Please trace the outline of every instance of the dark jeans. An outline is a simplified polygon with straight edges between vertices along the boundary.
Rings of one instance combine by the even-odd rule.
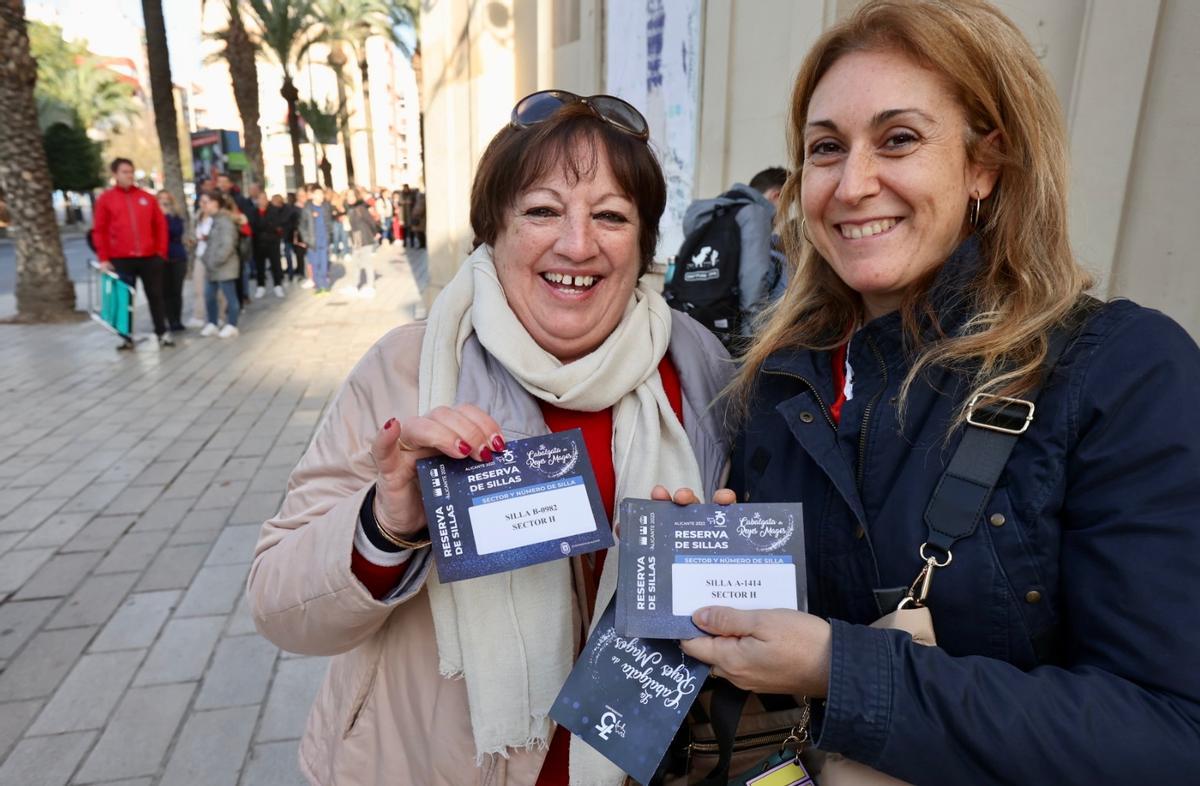
[[[294,275],[295,279],[303,280],[307,277],[306,264],[306,260],[307,248],[305,247],[293,244],[293,248],[296,258],[296,269]]]
[[[234,281],[234,285],[237,298],[240,304],[245,304],[248,302],[246,281],[249,279],[250,260],[242,260],[240,263],[240,271],[238,276]]]
[[[286,277],[291,281],[295,276],[295,254],[296,250],[293,244],[289,241],[285,240],[283,243],[283,266]]]
[[[280,244],[277,242],[255,247],[255,267],[257,286],[266,287],[266,267],[269,260],[273,284],[279,287],[282,283],[283,277]]]
[[[182,319],[183,288],[187,270],[187,259],[181,260],[169,260],[167,264],[163,295],[165,314],[166,319],[171,330],[183,330]]]
[[[136,292],[136,280],[140,278],[148,303],[156,335],[161,336],[167,332],[167,325],[164,313],[163,286],[167,264],[159,256],[130,258],[112,259],[112,263],[119,278]]]

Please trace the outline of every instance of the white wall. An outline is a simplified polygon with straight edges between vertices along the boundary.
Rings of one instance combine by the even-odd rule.
[[[1191,234],[1200,204],[1200,146],[1196,145],[1200,127],[1200,92],[1195,85],[1200,61],[1200,4],[1191,0],[1164,0],[1155,38],[1148,83],[1133,147],[1134,151],[1124,209],[1121,218],[1109,294],[1126,296],[1161,309],[1183,323],[1194,337],[1200,338],[1200,265]]]
[[[515,99],[515,50],[512,0],[499,0],[485,4],[470,4],[449,0],[432,0],[422,14],[422,44],[425,110],[427,237],[431,263],[431,298],[451,276],[470,249],[469,196],[474,167],[487,142],[504,123]]]
[[[805,53],[823,29],[824,20],[831,11],[824,2],[792,2],[788,0],[709,0],[706,10],[704,68],[701,96],[700,152],[695,197],[716,195],[735,182],[747,183],[758,171],[773,166],[788,166],[784,131],[792,81]]]

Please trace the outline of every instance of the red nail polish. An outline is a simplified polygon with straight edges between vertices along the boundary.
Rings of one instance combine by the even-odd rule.
[[[492,446],[495,451],[500,452],[505,450],[505,442],[501,435],[496,435],[491,442]]]
[[[471,449],[469,444],[462,440],[460,440],[457,445],[457,450],[465,456],[470,454]]]
[[[390,429],[395,423],[395,418],[389,418],[383,426],[384,430]]]
[[[493,457],[492,451],[489,448],[485,447],[480,450],[481,461],[486,462],[490,462]]]

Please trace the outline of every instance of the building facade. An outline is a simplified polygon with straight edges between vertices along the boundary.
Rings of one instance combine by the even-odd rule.
[[[671,182],[660,255],[663,260],[678,246],[680,205],[695,197],[714,195],[770,165],[786,165],[785,120],[792,79],[805,54],[820,32],[854,7],[856,0],[495,0],[486,4],[441,0],[423,10],[421,37],[424,65],[428,225],[433,297],[470,251],[468,201],[474,166],[488,141],[507,121],[515,100],[535,90],[556,87],[583,94],[614,92],[638,106],[652,123],[652,137]],[[1167,312],[1200,338],[1200,271],[1183,242],[1197,199],[1191,190],[1200,173],[1200,150],[1190,143],[1200,122],[1200,93],[1192,85],[1200,36],[1200,3],[1180,0],[996,0],[1025,33],[1054,80],[1068,123],[1072,156],[1071,235],[1078,258],[1097,278],[1098,297],[1126,296]]]

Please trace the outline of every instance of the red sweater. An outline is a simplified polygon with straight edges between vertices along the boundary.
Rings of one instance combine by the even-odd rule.
[[[166,219],[155,197],[148,192],[136,187],[125,189],[114,187],[102,193],[96,202],[93,225],[93,240],[98,258],[101,262],[119,258],[158,257],[166,260],[168,250],[168,235]]]
[[[615,473],[612,454],[612,438],[613,420],[611,408],[597,412],[579,412],[566,410],[541,402],[541,409],[547,425],[555,433],[576,428],[581,429],[605,509],[611,522],[615,506]],[[536,786],[568,786],[568,772],[569,730],[559,726],[555,732]],[[376,598],[382,597],[398,584],[408,564],[388,568],[372,565],[355,550],[352,555],[352,570]],[[658,366],[667,397],[677,417],[683,420],[681,387],[677,371],[666,355]],[[592,580],[588,589],[588,607],[592,608],[606,553],[602,551],[582,556]],[[594,565],[588,566],[585,561],[594,556]]]
[[[606,511],[612,521],[615,499],[615,474],[611,452],[613,420],[611,408],[598,412],[578,412],[563,410],[544,403],[542,409],[547,424],[553,432],[581,428]],[[570,732],[560,725],[555,731],[536,786],[567,786],[569,769],[569,744]],[[677,372],[665,355],[658,367],[666,394],[677,417],[682,421],[682,394]],[[595,552],[595,565],[591,572],[592,582],[588,590],[588,608],[594,607],[595,596],[606,552]]]

